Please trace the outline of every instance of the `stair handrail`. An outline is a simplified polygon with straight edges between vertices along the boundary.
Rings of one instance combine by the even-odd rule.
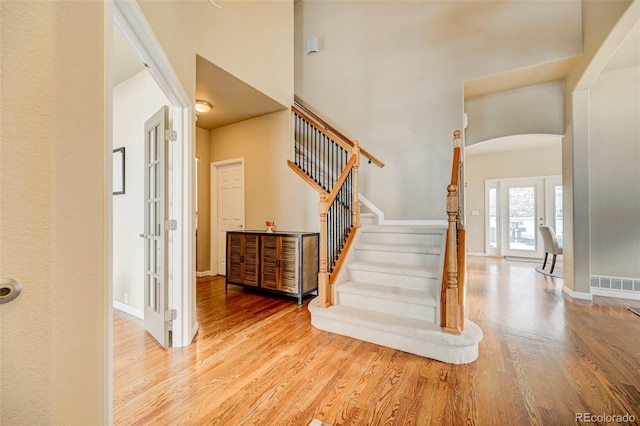
[[[355,142],[349,138],[323,118],[317,113],[312,110],[303,100],[296,96],[294,99],[294,104],[293,108],[297,109],[301,113],[305,114],[310,119],[314,120],[319,126],[319,128],[331,133],[339,139],[353,148]],[[360,151],[363,156],[368,158],[369,162],[374,164],[381,168],[383,168],[385,164],[366,150],[360,147]]]
[[[460,205],[461,207],[460,196],[461,154],[461,131],[457,129],[454,133],[454,146],[451,181],[447,188],[447,200],[446,204],[448,219],[443,276],[441,294],[441,325],[445,333],[460,335],[464,329],[464,315],[466,272],[466,231],[462,223]]]
[[[358,195],[358,177],[362,150],[357,140],[347,143],[299,108],[292,105],[294,143],[293,148],[293,161],[287,160],[289,167],[318,192],[320,199],[318,206],[320,221],[318,290],[318,307],[328,307],[334,304],[333,295],[333,286],[356,234],[361,225]]]

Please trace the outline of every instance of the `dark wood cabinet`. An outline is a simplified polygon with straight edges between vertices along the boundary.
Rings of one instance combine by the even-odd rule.
[[[319,233],[294,233],[282,232],[272,233],[247,231],[249,232],[227,232],[227,271],[226,284],[244,285],[258,288],[263,291],[282,294],[297,298],[301,305],[303,297],[317,290],[318,259],[319,259],[318,249]]]

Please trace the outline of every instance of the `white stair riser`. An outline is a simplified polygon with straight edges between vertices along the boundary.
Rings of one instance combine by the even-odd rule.
[[[369,225],[373,225],[376,223],[376,219],[375,215],[369,215],[361,214],[360,219],[361,224],[364,226]]]
[[[356,248],[356,259],[364,261],[402,264],[405,265],[416,265],[430,267],[437,267],[441,259],[440,255],[421,253],[404,252],[361,249]]]
[[[371,271],[350,269],[348,276],[350,281],[400,287],[409,289],[433,291],[435,289],[440,289],[439,280],[429,278],[404,275],[392,274]]]
[[[362,241],[367,243],[388,244],[413,244],[434,245],[438,245],[442,243],[443,237],[440,233],[431,234],[417,233],[403,233],[381,232],[368,232],[365,230],[362,235]]]
[[[378,312],[435,323],[436,319],[436,310],[434,306],[421,305],[405,302],[393,300],[387,300],[360,294],[338,292],[338,304],[371,311]]]

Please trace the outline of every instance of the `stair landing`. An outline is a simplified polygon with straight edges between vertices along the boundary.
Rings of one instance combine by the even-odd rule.
[[[452,335],[443,332],[441,328],[432,322],[424,321],[360,309],[348,306],[332,306],[328,308],[318,308],[316,298],[310,301],[308,307],[312,315],[312,325],[319,329],[389,347],[451,364],[465,364],[475,361],[478,357],[478,344],[483,335],[481,329],[473,322],[466,320],[464,332],[460,335]]]
[[[444,227],[408,226],[382,226],[368,225],[360,229],[344,270],[346,275],[338,280],[334,288],[335,305],[328,308],[318,308],[316,298],[309,303],[313,326],[319,329],[355,338],[452,364],[465,364],[475,361],[478,356],[478,344],[482,338],[482,331],[474,322],[466,321],[462,335],[445,334],[439,324],[440,298],[445,231]]]

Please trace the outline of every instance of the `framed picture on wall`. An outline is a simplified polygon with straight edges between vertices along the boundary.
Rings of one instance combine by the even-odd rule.
[[[125,147],[121,147],[113,150],[113,195],[125,194]]]

